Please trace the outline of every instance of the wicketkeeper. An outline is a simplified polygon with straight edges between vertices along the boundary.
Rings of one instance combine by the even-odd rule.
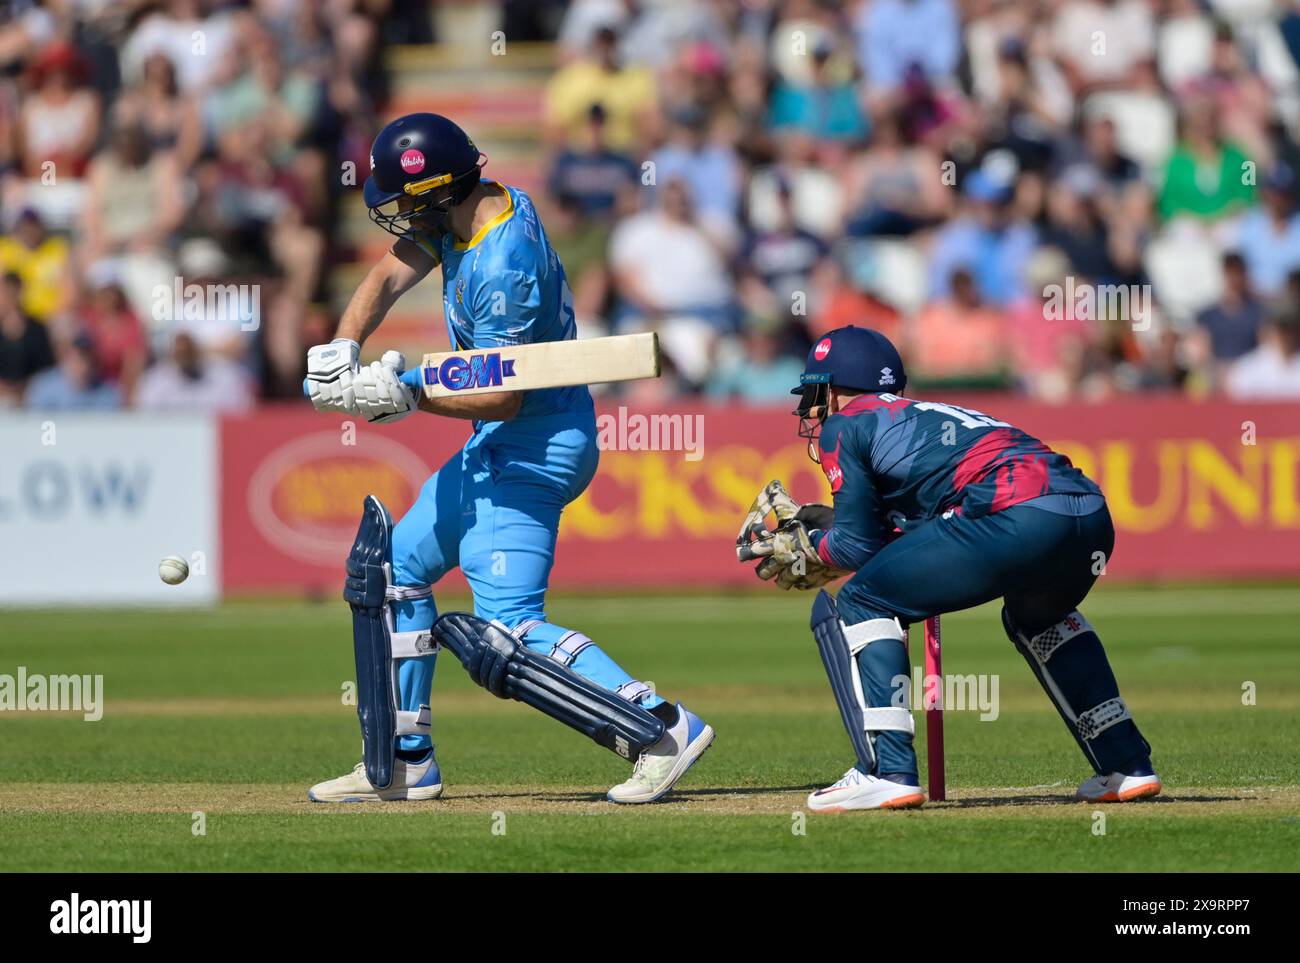
[[[894,681],[911,676],[903,631],[911,623],[1001,598],[1004,630],[1028,663],[1096,774],[1078,789],[1078,798],[1095,802],[1133,800],[1158,794],[1162,786],[1150,763],[1150,748],[1130,716],[1097,634],[1078,609],[1112,553],[1115,534],[1104,496],[1067,458],[1010,424],[958,406],[905,398],[906,374],[896,348],[877,331],[851,326],[830,332],[812,347],[798,388],[800,429],[835,494],[832,506],[800,506],[774,481],[759,495],[737,541],[740,561],[761,559],[756,572],[786,588],[818,588],[849,574],[836,597],[820,590],[812,609],[811,627],[858,760],[840,781],[807,797],[815,811],[915,807],[924,803],[913,745],[913,718]],[[773,512],[778,526],[770,530],[763,519]]]
[[[405,115],[384,128],[374,142],[364,196],[372,218],[398,239],[362,282],[342,317],[335,341],[309,349],[308,388],[315,408],[387,423],[421,410],[473,423],[469,440],[424,485],[416,502],[395,526],[379,499],[369,497],[348,563],[344,597],[352,607],[364,759],[350,774],[312,786],[308,797],[319,802],[437,798],[444,786],[431,741],[430,695],[437,647],[449,648],[477,683],[499,697],[517,699],[582,732],[635,765],[630,779],[608,791],[610,800],[623,803],[653,802],[669,790],[713,741],[714,731],[685,707],[666,702],[619,666],[584,633],[547,622],[544,603],[562,509],[581,494],[596,472],[598,455],[593,404],[586,386],[427,398],[397,351],[362,368],[359,349],[398,298],[441,264],[447,332],[454,351],[574,339],[572,299],[562,267],[525,192],[479,177],[485,158],[456,124],[436,114]],[[438,615],[431,586],[458,565],[472,587],[475,612]]]

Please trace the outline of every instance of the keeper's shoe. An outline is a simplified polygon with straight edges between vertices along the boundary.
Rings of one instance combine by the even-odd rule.
[[[392,783],[388,788],[381,790],[375,789],[367,778],[364,763],[359,763],[349,774],[317,784],[309,789],[308,798],[314,802],[344,803],[377,801],[426,800],[438,799],[443,789],[441,776],[434,752],[431,748],[426,756],[418,762],[408,762],[400,758],[395,759]]]
[[[1095,803],[1116,802],[1127,802],[1157,796],[1163,789],[1158,775],[1148,769],[1137,774],[1126,774],[1118,771],[1107,775],[1094,776],[1081,785],[1075,795],[1078,800]]]
[[[610,789],[606,797],[612,802],[628,804],[655,802],[670,790],[710,746],[715,736],[714,730],[678,702],[676,722],[667,728],[662,738],[653,746],[641,753],[628,780]]]
[[[924,804],[926,796],[919,786],[910,786],[862,773],[856,766],[849,769],[841,779],[832,785],[808,795],[807,807],[814,812],[840,812],[858,810],[915,808]]]

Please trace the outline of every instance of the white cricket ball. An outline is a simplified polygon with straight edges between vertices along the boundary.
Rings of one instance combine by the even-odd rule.
[[[185,559],[177,555],[169,555],[161,560],[159,564],[159,574],[162,581],[170,585],[175,585],[184,582],[189,574],[189,567]]]

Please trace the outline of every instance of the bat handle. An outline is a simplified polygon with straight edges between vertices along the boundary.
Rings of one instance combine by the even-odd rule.
[[[402,372],[398,377],[417,397],[421,395],[423,388],[422,382],[423,366],[417,365]]]

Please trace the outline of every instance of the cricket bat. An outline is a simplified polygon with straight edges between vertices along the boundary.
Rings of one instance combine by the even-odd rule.
[[[420,382],[426,397],[434,399],[452,396],[605,383],[658,377],[660,373],[660,355],[657,334],[651,332],[589,339],[549,342],[488,349],[426,354],[421,365]]]

